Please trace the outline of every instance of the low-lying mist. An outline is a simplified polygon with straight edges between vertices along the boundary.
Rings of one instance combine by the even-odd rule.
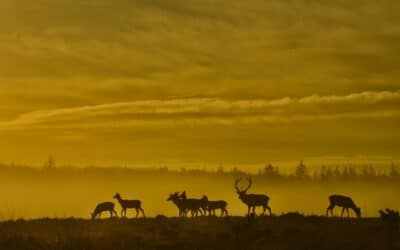
[[[40,170],[28,168],[19,168],[1,167],[0,172],[0,188],[2,192],[0,199],[0,220],[21,218],[56,217],[78,217],[89,218],[90,214],[98,203],[105,201],[113,201],[116,205],[116,210],[120,213],[120,207],[117,201],[113,199],[114,193],[119,192],[124,199],[140,199],[147,216],[154,216],[161,214],[168,216],[177,216],[179,210],[170,202],[166,202],[170,193],[186,190],[188,196],[198,198],[205,194],[212,200],[225,199],[228,203],[228,210],[231,215],[244,215],[247,211],[247,207],[239,200],[233,185],[234,177],[239,176],[245,176],[243,172],[213,173],[199,171],[187,172],[169,171],[165,169],[141,170],[114,168],[110,169],[92,168],[83,169],[63,168]],[[253,184],[248,193],[267,194],[270,198],[270,206],[274,214],[280,214],[285,212],[296,211],[306,214],[324,215],[328,206],[328,195],[333,194],[342,194],[351,196],[357,205],[361,207],[363,216],[377,216],[379,209],[390,207],[396,209],[400,207],[399,193],[400,181],[395,178],[384,178],[368,179],[358,178],[347,180],[317,180],[310,178],[270,178],[260,175],[253,175]],[[134,211],[128,211],[128,216],[135,216]],[[241,184],[246,185],[245,177]],[[341,212],[337,207],[336,214]]]

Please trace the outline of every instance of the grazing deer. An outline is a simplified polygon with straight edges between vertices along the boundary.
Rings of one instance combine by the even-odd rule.
[[[121,216],[122,218],[126,218],[126,210],[130,208],[132,208],[136,210],[136,218],[137,218],[139,214],[139,210],[142,214],[144,219],[145,218],[145,214],[144,211],[141,206],[141,201],[139,200],[126,200],[122,199],[119,193],[116,193],[114,197],[116,199],[117,199],[120,204],[122,208],[121,212]]]
[[[98,204],[95,209],[93,213],[91,215],[93,220],[94,219],[98,217],[100,220],[101,216],[101,213],[104,212],[110,212],[110,218],[112,218],[115,213],[115,216],[118,217],[118,216],[114,208],[115,207],[114,203],[110,202],[104,202],[99,204]]]
[[[209,213],[210,216],[213,215],[215,216],[215,211],[218,209],[222,210],[221,211],[221,217],[225,215],[226,216],[228,216],[227,206],[227,202],[223,200],[219,200],[213,201],[208,200],[208,197],[204,195],[202,199],[202,200],[206,201],[207,205],[207,209]]]
[[[342,207],[342,211],[341,216],[343,216],[344,215],[344,211],[346,211],[349,218],[349,208],[353,210],[359,219],[361,216],[361,209],[355,205],[354,201],[349,197],[341,195],[332,195],[330,196],[329,197],[330,204],[327,209],[326,216],[328,216],[330,211],[332,218],[333,216],[333,211],[336,206],[341,207]]]
[[[237,193],[239,196],[240,200],[248,206],[248,217],[250,214],[251,208],[254,215],[255,214],[255,210],[257,206],[262,206],[263,210],[262,215],[264,215],[266,209],[270,210],[269,211],[269,214],[272,215],[271,209],[268,205],[268,203],[270,199],[267,195],[259,194],[247,194],[247,192],[250,188],[252,185],[252,181],[250,177],[249,175],[248,179],[248,183],[249,183],[247,187],[241,190],[238,185],[241,180],[240,178],[235,179],[234,184],[234,188],[236,189]]]

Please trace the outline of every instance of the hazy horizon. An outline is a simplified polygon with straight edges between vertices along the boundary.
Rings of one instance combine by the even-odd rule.
[[[244,172],[231,172],[177,171],[166,171],[162,169],[149,171],[111,168],[104,169],[100,168],[80,169],[66,168],[43,168],[39,170],[0,167],[0,188],[4,194],[0,197],[1,208],[0,213],[0,221],[22,218],[27,219],[47,217],[57,218],[76,217],[89,218],[96,204],[106,201],[114,202],[119,213],[120,207],[117,200],[113,199],[114,194],[118,192],[126,199],[140,199],[148,217],[154,217],[160,214],[168,216],[177,216],[178,211],[175,205],[167,201],[168,196],[172,193],[186,190],[188,197],[199,198],[206,194],[210,200],[218,200],[222,199],[227,201],[229,214],[235,216],[242,216],[247,210],[245,205],[239,199],[233,184],[234,179],[238,177],[244,177],[248,174]],[[357,205],[361,207],[364,217],[378,217],[378,210],[387,207],[398,207],[399,167],[397,165],[397,171],[394,175],[387,171],[384,176],[376,169],[366,175],[359,168],[356,175],[336,175],[334,167],[330,176],[325,176],[322,172],[315,176],[313,171],[309,172],[309,177],[293,175],[295,171],[291,171],[290,175],[284,174],[277,176],[260,173],[251,175],[253,179],[253,185],[248,192],[268,195],[273,213],[277,215],[284,213],[296,211],[306,215],[325,215],[326,209],[329,204],[328,196],[332,194],[341,194],[351,196]],[[135,216],[131,210],[128,217]],[[247,184],[241,183],[242,187]]]

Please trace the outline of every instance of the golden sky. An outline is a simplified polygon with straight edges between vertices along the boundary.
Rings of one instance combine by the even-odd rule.
[[[51,153],[61,163],[82,164],[126,164],[223,163],[254,164],[269,161],[296,160],[309,157],[365,157],[399,160],[400,140],[400,56],[400,5],[398,0],[325,0],[248,0],[196,0],[0,0],[0,162],[40,163]]]

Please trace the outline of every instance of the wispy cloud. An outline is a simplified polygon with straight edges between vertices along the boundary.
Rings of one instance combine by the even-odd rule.
[[[373,117],[399,116],[400,92],[382,91],[384,92],[364,92],[341,96],[324,96],[314,95],[300,98],[286,97],[278,99],[264,100],[231,100],[215,98],[193,98],[123,102],[61,109],[36,111],[23,114],[13,120],[1,122],[0,128],[6,129],[41,126],[52,127],[73,125],[79,127],[88,125],[101,127],[105,124],[132,124],[151,123],[156,124],[193,122],[197,123],[212,122],[232,123],[239,122],[271,122],[275,123],[333,119]],[[345,109],[339,108],[345,105]]]

